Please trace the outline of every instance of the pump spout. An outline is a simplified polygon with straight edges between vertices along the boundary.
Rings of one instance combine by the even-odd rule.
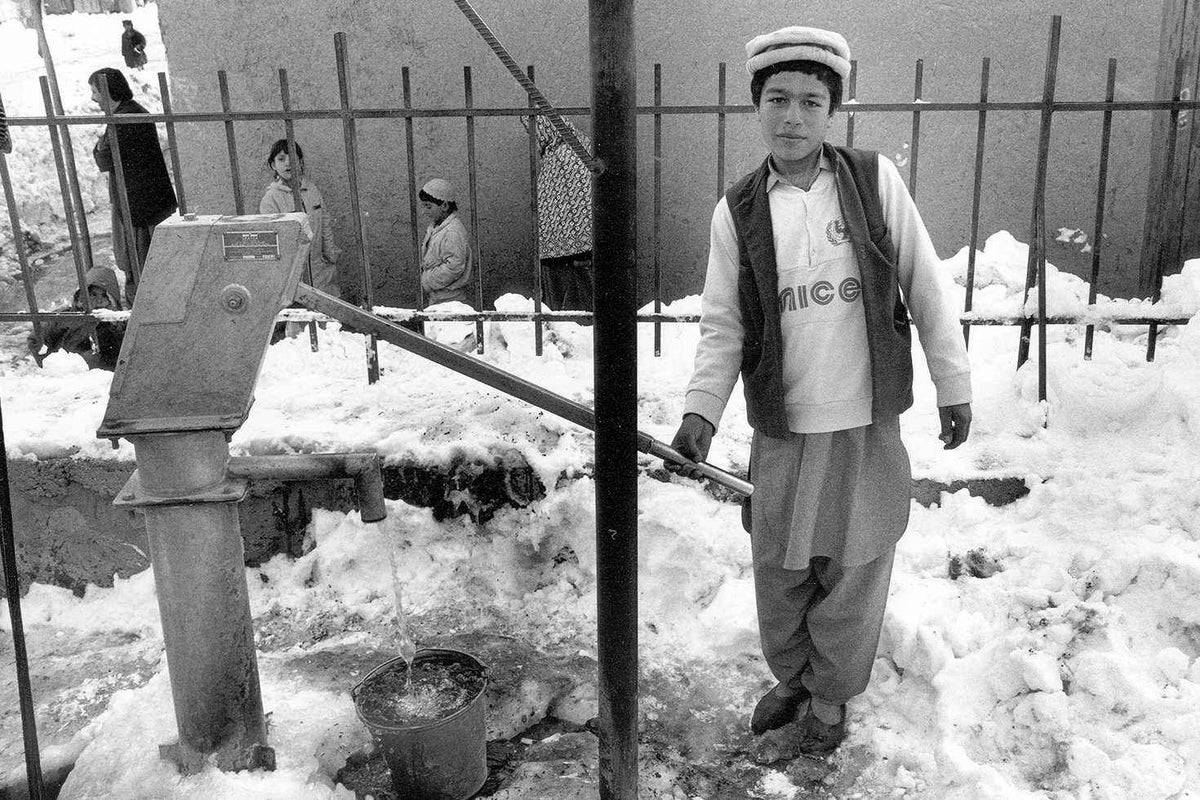
[[[354,480],[361,518],[364,523],[378,522],[386,518],[382,479],[379,454],[374,453],[340,453],[336,454],[302,454],[278,456],[246,456],[230,458],[227,469],[229,477],[291,481],[349,478]]]
[[[592,409],[462,353],[452,348],[408,330],[386,319],[320,291],[304,283],[299,283],[294,299],[302,305],[339,321],[361,332],[371,334],[399,347],[512,396],[525,401],[589,430],[595,431],[595,415]],[[693,465],[707,478],[741,495],[748,497],[753,493],[753,485],[744,479],[701,461]],[[639,431],[637,437],[639,451],[684,465],[694,464],[669,446]]]

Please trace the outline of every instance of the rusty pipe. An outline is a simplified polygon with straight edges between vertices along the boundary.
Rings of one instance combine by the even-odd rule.
[[[227,471],[230,478],[262,479],[285,481],[297,481],[331,479],[353,479],[362,521],[368,523],[378,522],[386,518],[380,456],[375,453],[305,454],[270,456],[243,456],[229,458]]]

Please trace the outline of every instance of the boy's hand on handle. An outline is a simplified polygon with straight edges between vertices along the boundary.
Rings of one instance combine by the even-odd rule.
[[[944,442],[944,449],[955,449],[968,439],[972,417],[971,405],[967,403],[962,404],[939,407],[940,424],[941,430],[938,438]]]
[[[707,457],[715,430],[712,424],[698,414],[686,413],[671,443],[672,448],[693,461],[704,461]],[[665,462],[667,470],[689,478],[698,479],[704,477],[692,467],[669,462]]]

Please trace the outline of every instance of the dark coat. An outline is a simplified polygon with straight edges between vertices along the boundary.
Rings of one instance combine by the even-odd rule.
[[[113,173],[114,163],[111,144],[114,128],[116,128],[132,226],[149,227],[157,224],[175,212],[178,207],[176,198],[159,142],[155,123],[148,123],[109,125],[94,149],[94,157],[100,171]],[[133,99],[121,101],[114,110],[114,114],[144,114],[149,112]],[[120,214],[116,177],[110,176],[110,196],[115,214]]]
[[[126,329],[126,321],[114,322],[100,321],[93,317],[83,317],[76,320],[56,321],[42,324],[40,338],[35,334],[29,334],[27,347],[40,367],[46,356],[59,350],[80,354],[91,369],[115,370]],[[87,273],[86,280],[89,287],[96,286],[104,289],[109,295],[111,307],[117,310],[121,308],[119,287],[114,271],[106,267],[96,267]],[[72,305],[59,308],[54,311],[80,311],[83,307],[76,291],[76,300]]]
[[[121,48],[123,58],[127,66],[132,68],[144,65],[148,61],[145,53],[146,41],[145,36],[135,29],[129,28],[123,32]]]

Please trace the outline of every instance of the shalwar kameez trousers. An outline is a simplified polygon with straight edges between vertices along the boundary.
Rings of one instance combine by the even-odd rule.
[[[783,440],[755,432],[751,453],[751,471],[756,487],[750,514],[756,597],[762,649],[767,663],[777,681],[794,690],[803,689],[827,705],[840,706],[867,689],[882,627],[896,543],[907,525],[911,495],[911,466],[900,436],[898,419],[892,418],[872,425],[827,433],[799,434]]]

